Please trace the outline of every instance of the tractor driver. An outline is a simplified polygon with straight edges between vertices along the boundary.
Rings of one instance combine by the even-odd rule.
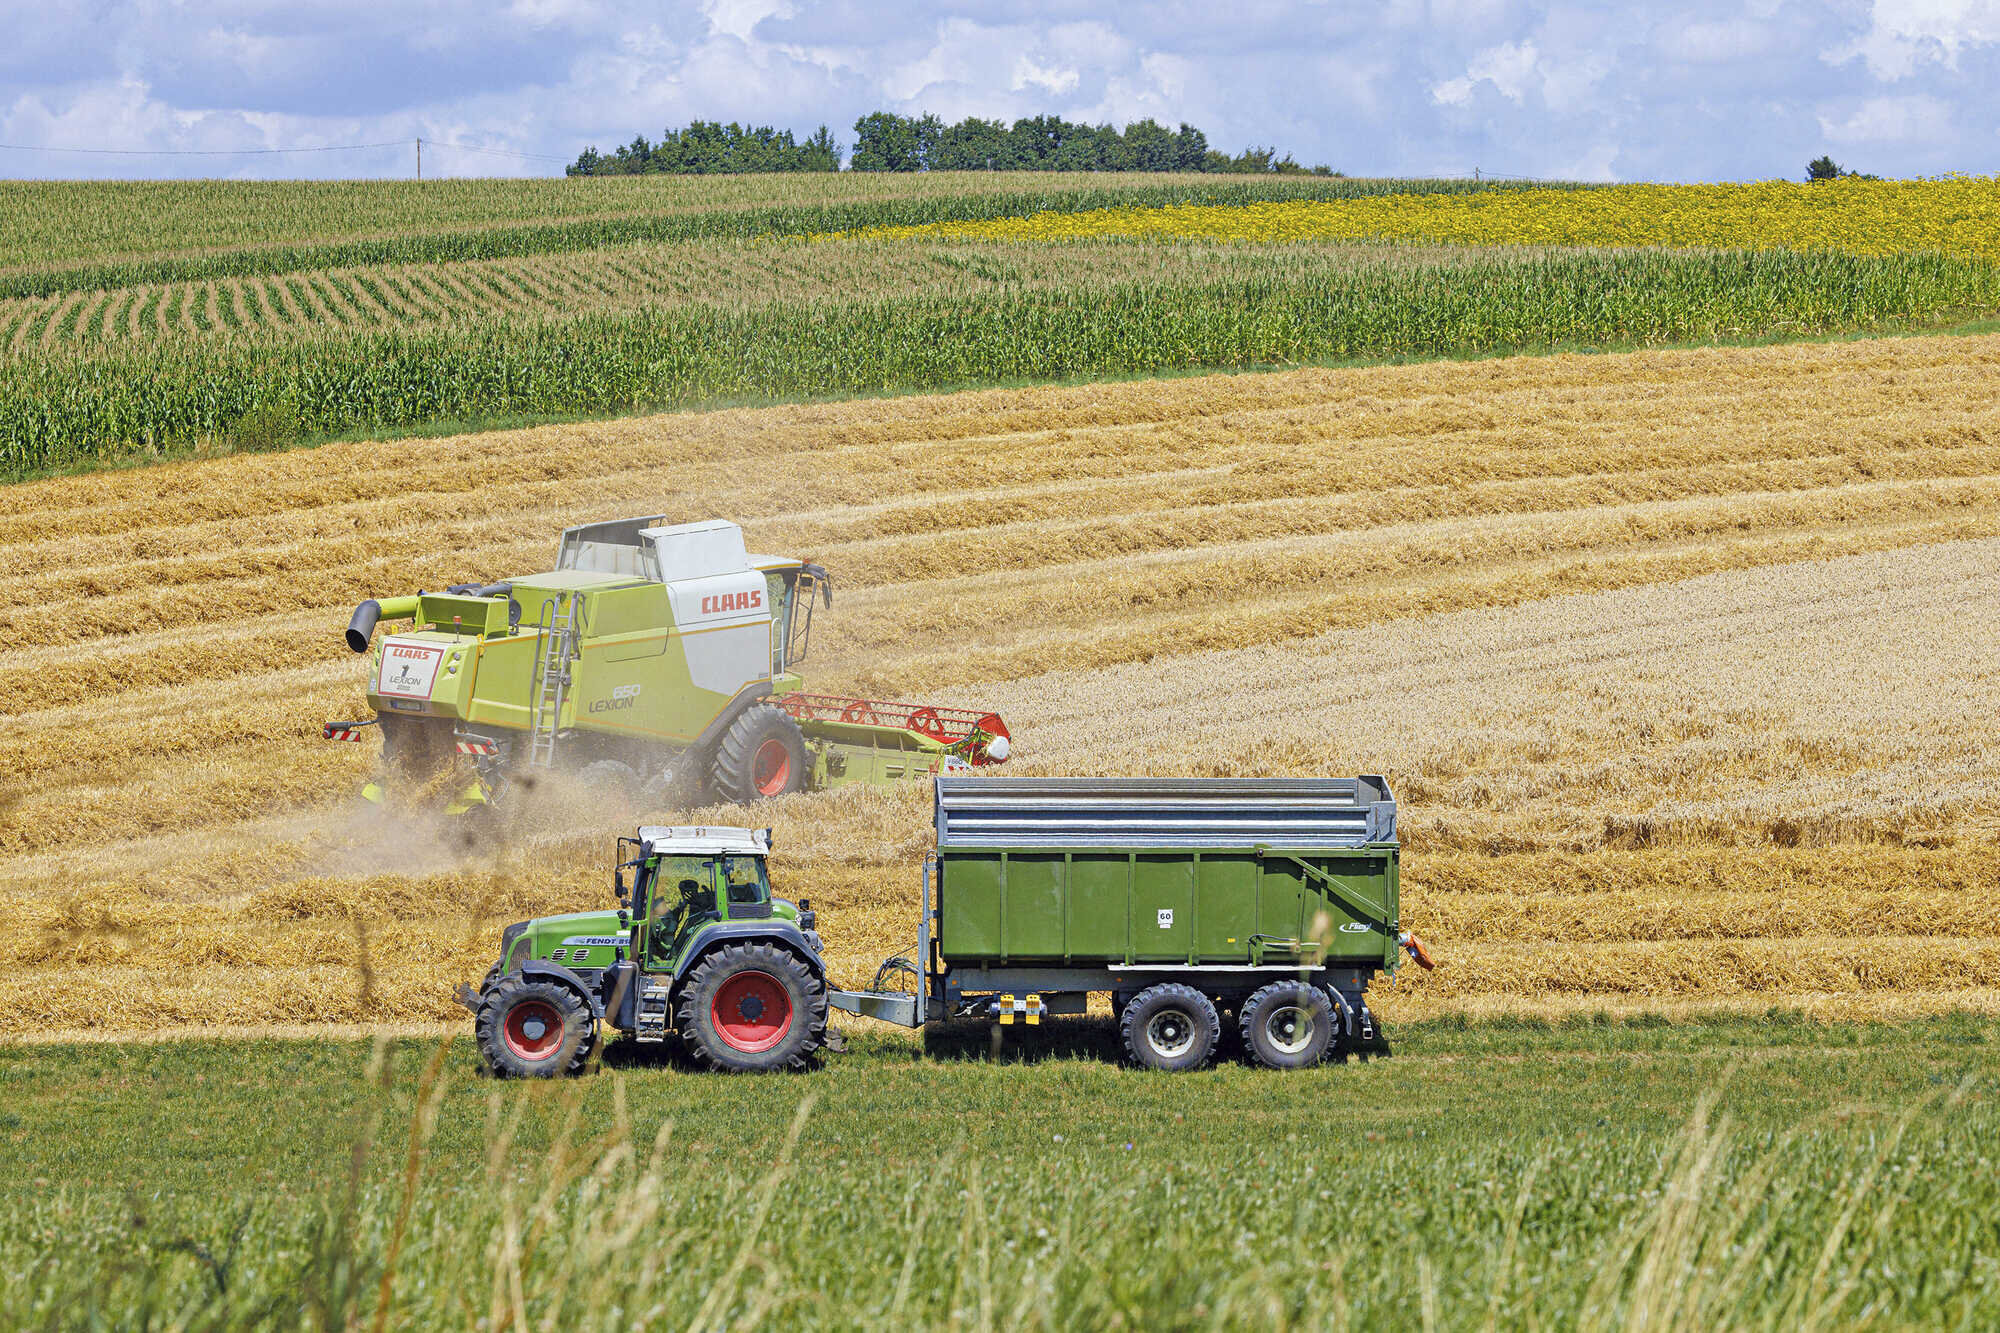
[[[654,927],[650,935],[663,945],[677,937],[684,926],[702,913],[714,913],[711,863],[701,857],[668,857],[661,860],[654,881],[663,887],[651,896],[650,915]],[[670,892],[664,888],[669,884],[674,886]]]

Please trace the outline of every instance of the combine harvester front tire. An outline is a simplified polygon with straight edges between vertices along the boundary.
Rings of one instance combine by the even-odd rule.
[[[716,790],[729,802],[742,804],[801,790],[811,776],[811,761],[799,722],[778,707],[762,703],[746,709],[727,729],[716,747],[713,774]]]

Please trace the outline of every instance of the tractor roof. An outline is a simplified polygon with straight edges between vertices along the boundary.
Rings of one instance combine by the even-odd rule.
[[[770,830],[708,825],[704,826],[642,826],[637,833],[647,855],[664,853],[698,855],[732,854],[741,855],[763,855],[768,852]]]

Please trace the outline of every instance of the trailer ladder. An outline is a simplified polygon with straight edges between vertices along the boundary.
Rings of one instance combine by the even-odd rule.
[[[535,683],[530,712],[530,766],[546,768],[552,765],[567,687],[571,684],[570,663],[575,655],[577,595],[572,592],[544,602],[539,620],[532,676]]]

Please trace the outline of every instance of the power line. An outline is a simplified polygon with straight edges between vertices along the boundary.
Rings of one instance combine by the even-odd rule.
[[[54,153],[135,156],[227,156],[257,154],[278,154],[349,151],[402,147],[408,144],[408,139],[388,142],[354,145],[288,148],[252,148],[225,150],[147,150],[55,147],[7,144],[0,144],[0,150]]]
[[[278,148],[250,148],[223,150],[183,150],[55,147],[38,145],[0,144],[0,150],[58,154],[77,154],[143,157],[176,157],[197,156],[208,157],[361,151],[409,147],[413,140],[406,139],[365,144]],[[556,156],[419,138],[413,142],[419,145],[461,152],[565,165],[570,159]]]
[[[567,158],[502,149],[478,147],[434,140],[425,139],[420,141],[427,146],[447,148],[463,152],[476,153],[538,161],[566,163],[572,160]]]

